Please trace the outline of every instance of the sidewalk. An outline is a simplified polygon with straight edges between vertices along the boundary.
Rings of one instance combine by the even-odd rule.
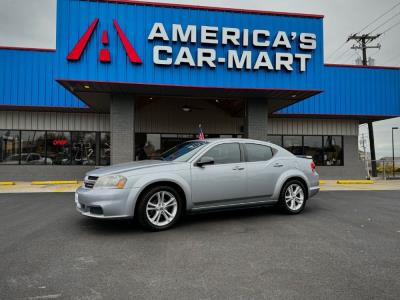
[[[78,187],[82,185],[82,182],[74,184],[36,184],[34,185],[30,182],[15,182],[15,185],[0,185],[0,193],[51,193],[74,192]],[[327,191],[337,191],[366,190],[370,191],[399,190],[400,192],[400,180],[391,180],[389,181],[377,180],[372,184],[337,184],[337,180],[323,180],[320,186],[322,192]]]

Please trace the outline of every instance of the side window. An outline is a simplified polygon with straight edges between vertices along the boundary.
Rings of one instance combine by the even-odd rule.
[[[247,161],[249,162],[266,161],[272,158],[273,154],[273,153],[272,149],[268,146],[256,144],[245,144],[245,148],[247,153]]]
[[[224,144],[218,145],[209,150],[204,156],[211,157],[214,159],[214,164],[220,164],[239,163],[241,160],[240,148],[238,143],[231,143],[229,144]]]

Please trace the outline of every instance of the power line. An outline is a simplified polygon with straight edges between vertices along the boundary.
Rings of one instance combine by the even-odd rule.
[[[369,32],[368,34],[370,34],[380,28],[388,23],[396,17],[400,15],[400,12],[398,12],[398,13],[394,15],[383,23],[378,26]]]
[[[396,4],[388,10],[376,18],[356,33],[355,35],[357,35],[380,19],[388,14],[394,9],[399,6],[400,6],[400,2],[399,2]],[[347,40],[327,56],[327,60],[334,57],[334,55],[346,45],[349,41],[350,40]]]
[[[357,31],[356,35],[360,33],[364,30],[368,28],[369,26],[373,24],[381,18],[387,15],[388,14],[394,9],[399,6],[400,6],[400,2],[399,2],[396,4],[388,10],[381,15],[376,18],[371,22],[368,24],[358,32]]]
[[[384,31],[383,30],[382,34],[386,34],[386,33],[394,28],[399,25],[400,25],[400,22],[398,22],[396,23]]]
[[[335,58],[338,60],[343,59],[346,55],[347,57],[347,54],[353,49],[350,48],[348,49],[340,55],[340,57]]]
[[[332,56],[338,52],[341,48],[347,44],[347,41],[344,42],[344,43],[337,48],[332,52],[330,53],[332,54],[328,55],[327,59],[331,58]]]

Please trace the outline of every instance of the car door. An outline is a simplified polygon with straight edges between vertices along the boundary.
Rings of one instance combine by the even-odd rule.
[[[273,149],[267,145],[252,143],[244,143],[243,146],[245,150],[247,175],[248,194],[247,195],[249,199],[256,200],[254,199],[266,200],[271,197],[274,191],[276,183],[283,168],[283,163],[273,158],[274,154]]]
[[[215,206],[233,204],[238,203],[244,199],[247,195],[246,170],[242,152],[239,143],[224,143],[215,146],[206,152],[202,157],[210,157],[214,159],[214,164],[198,167],[195,162],[191,168],[192,182],[192,199],[194,207],[199,206]]]

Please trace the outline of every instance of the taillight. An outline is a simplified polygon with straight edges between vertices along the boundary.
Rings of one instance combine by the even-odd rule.
[[[315,161],[311,161],[310,168],[311,166],[312,172],[315,172],[316,166],[314,162]]]

